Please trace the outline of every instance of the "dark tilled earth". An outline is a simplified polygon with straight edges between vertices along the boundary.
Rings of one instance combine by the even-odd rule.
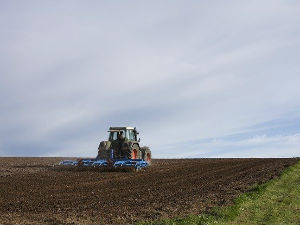
[[[80,171],[61,169],[52,166],[59,162],[61,158],[0,158],[0,224],[10,224],[14,223],[23,224],[117,224],[132,223],[143,220],[152,220],[207,212],[214,207],[230,204],[234,198],[243,192],[250,190],[253,185],[263,183],[279,175],[287,167],[296,163],[299,159],[294,158],[276,159],[199,159],[153,160],[151,167],[144,171],[136,172],[112,172]]]

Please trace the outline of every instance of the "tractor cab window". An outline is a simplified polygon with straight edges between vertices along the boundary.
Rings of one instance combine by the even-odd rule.
[[[134,140],[136,140],[135,135],[133,131],[134,130],[127,130],[128,136],[128,140],[136,141]]]

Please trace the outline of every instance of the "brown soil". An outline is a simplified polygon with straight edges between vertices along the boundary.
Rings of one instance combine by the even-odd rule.
[[[0,158],[0,224],[9,224],[13,223],[30,224],[115,224],[133,223],[142,220],[151,220],[207,212],[213,207],[230,204],[235,197],[248,190],[256,184],[261,184],[280,174],[284,168],[296,163],[298,159],[294,158],[278,159],[189,159],[167,160],[153,160],[151,167],[144,171],[138,172],[107,172],[58,170],[51,165],[59,162],[61,158]]]

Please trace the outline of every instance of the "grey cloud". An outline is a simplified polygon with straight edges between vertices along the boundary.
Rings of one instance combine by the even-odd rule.
[[[98,140],[106,137],[106,128],[111,125],[133,125],[140,128],[145,144],[151,145],[155,156],[160,157],[166,145],[173,143],[185,143],[190,140],[201,140],[228,135],[273,119],[286,119],[288,111],[299,116],[299,19],[299,2],[267,1],[253,1],[246,4],[238,1],[223,2],[217,1],[206,3],[196,1],[138,2],[108,2],[91,1],[87,3],[79,1],[47,2],[31,1],[12,3],[1,3],[0,24],[1,31],[0,42],[0,155],[95,155]],[[164,154],[170,157],[180,148],[175,148]],[[184,156],[195,154],[187,149]],[[220,147],[211,145],[213,149]],[[225,154],[230,155],[230,150]]]

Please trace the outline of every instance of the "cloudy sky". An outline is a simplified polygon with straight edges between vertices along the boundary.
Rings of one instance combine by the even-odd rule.
[[[99,141],[107,139],[108,126],[135,126],[139,129],[142,144],[150,146],[155,158],[187,157],[300,157],[300,0],[216,1],[70,1],[10,1],[0,0],[0,156],[96,156]]]

